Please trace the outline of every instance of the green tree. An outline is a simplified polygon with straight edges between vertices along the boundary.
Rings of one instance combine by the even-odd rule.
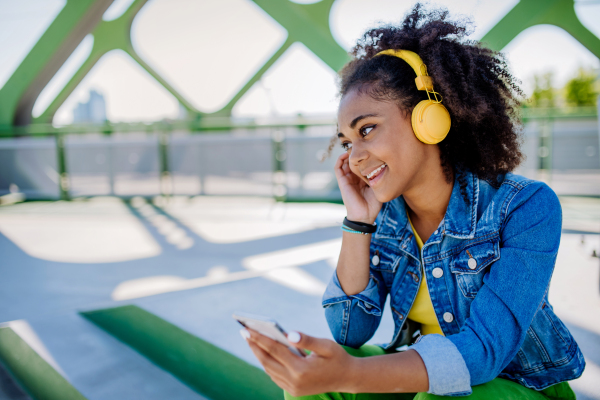
[[[568,82],[565,87],[565,95],[568,103],[574,106],[596,106],[599,92],[597,85],[597,74],[593,71],[580,68],[577,75]]]
[[[556,107],[556,91],[553,86],[554,72],[548,72],[543,74],[535,74],[533,78],[534,80],[534,90],[526,105],[529,107]]]

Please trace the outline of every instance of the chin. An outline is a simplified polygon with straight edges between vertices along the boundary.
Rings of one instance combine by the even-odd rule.
[[[382,185],[378,189],[373,189],[375,197],[379,202],[384,203],[389,202],[397,198],[402,195],[406,188],[404,184],[401,184],[394,187],[390,187],[390,185]]]
[[[383,203],[389,202],[389,201],[393,200],[399,196],[397,196],[392,194],[392,193],[385,191],[374,191],[375,198],[380,202]]]

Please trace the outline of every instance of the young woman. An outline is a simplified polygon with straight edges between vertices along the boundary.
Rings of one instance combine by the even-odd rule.
[[[523,158],[519,150],[517,112],[522,94],[501,55],[465,38],[467,24],[449,20],[447,10],[426,11],[417,4],[400,26],[376,28],[367,32],[352,52],[353,58],[341,72],[341,98],[338,116],[339,140],[346,152],[336,161],[335,172],[347,211],[338,266],[323,298],[326,317],[336,342],[293,332],[287,339],[296,346],[312,351],[308,358],[295,357],[286,347],[250,331],[249,344],[271,378],[286,391],[286,398],[327,399],[433,398],[437,395],[464,396],[485,399],[574,399],[567,381],[580,376],[586,364],[576,342],[548,304],[548,289],[560,241],[561,209],[557,197],[547,185],[510,173]],[[395,326],[393,340],[383,348],[365,345],[378,327],[388,295]]]

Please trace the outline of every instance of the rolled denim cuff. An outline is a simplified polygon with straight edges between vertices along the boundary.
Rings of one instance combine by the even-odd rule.
[[[352,296],[348,296],[342,289],[335,271],[326,289],[322,299],[322,305],[325,306],[349,300],[358,300],[357,304],[365,313],[380,316],[382,311],[379,302],[379,297],[380,297],[377,283],[371,275],[366,288],[361,292]]]
[[[410,348],[416,351],[422,359],[426,367],[429,380],[429,388],[428,393],[445,396],[463,396],[470,395],[472,391],[470,384],[470,373],[462,356],[455,345],[447,338],[438,334],[430,334],[422,337],[419,341]]]

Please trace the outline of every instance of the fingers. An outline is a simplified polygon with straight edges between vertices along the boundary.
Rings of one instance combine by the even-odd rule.
[[[262,348],[252,341],[248,340],[248,343],[250,348],[259,361],[263,366],[266,372],[274,383],[275,383],[281,388],[289,392],[293,387],[290,383],[289,376],[289,372],[280,364],[267,353]]]
[[[332,341],[327,339],[316,338],[308,335],[297,332],[290,332],[288,335],[288,341],[294,346],[300,349],[304,349],[309,350],[314,354],[325,357],[330,357],[339,345]]]
[[[351,168],[350,165],[349,153],[344,153],[340,158],[342,162],[341,165],[340,169],[343,173],[347,177],[360,183],[364,183],[364,181],[360,175],[354,173]]]
[[[298,372],[292,368],[288,368],[270,353],[263,348],[263,346],[271,346],[269,342],[280,347],[284,352],[297,359],[301,359],[297,356],[293,355],[287,347],[253,331],[247,329],[248,335],[247,341],[251,349],[273,382],[286,391],[291,393],[296,391],[296,386],[291,382],[294,382],[294,377],[298,377]],[[275,354],[279,351],[271,349]]]
[[[349,162],[349,158],[346,158],[343,163],[342,168],[345,174],[349,174],[353,172],[350,169]]]
[[[336,163],[336,168],[339,168],[343,173],[347,175],[351,172],[349,165],[349,153],[345,153],[341,154]]]
[[[279,376],[283,374],[284,368],[279,362],[272,357],[257,344],[251,340],[248,341],[249,346],[256,357],[259,361],[265,368],[266,371],[268,371],[269,375],[273,374]]]
[[[247,342],[252,351],[259,361],[263,366],[268,374],[272,377],[274,381],[286,382],[284,376],[286,371],[285,367],[260,346],[251,338],[251,334],[249,329],[242,329],[240,332],[242,336]]]
[[[295,362],[299,357],[295,355],[284,345],[273,340],[250,329],[247,330],[250,332],[249,342],[253,342],[272,358],[287,368],[292,368],[295,366]]]
[[[343,153],[337,160],[334,168],[334,172],[339,184],[342,181],[352,184],[360,184],[364,181],[352,171],[349,162],[349,153]]]
[[[344,172],[343,167],[346,162],[347,164],[347,159],[349,158],[349,154],[348,153],[344,153],[340,155],[336,161],[334,168],[334,171],[337,177],[339,178],[344,175]]]
[[[347,152],[342,153],[338,158],[338,161],[342,161],[348,159],[350,154]]]

